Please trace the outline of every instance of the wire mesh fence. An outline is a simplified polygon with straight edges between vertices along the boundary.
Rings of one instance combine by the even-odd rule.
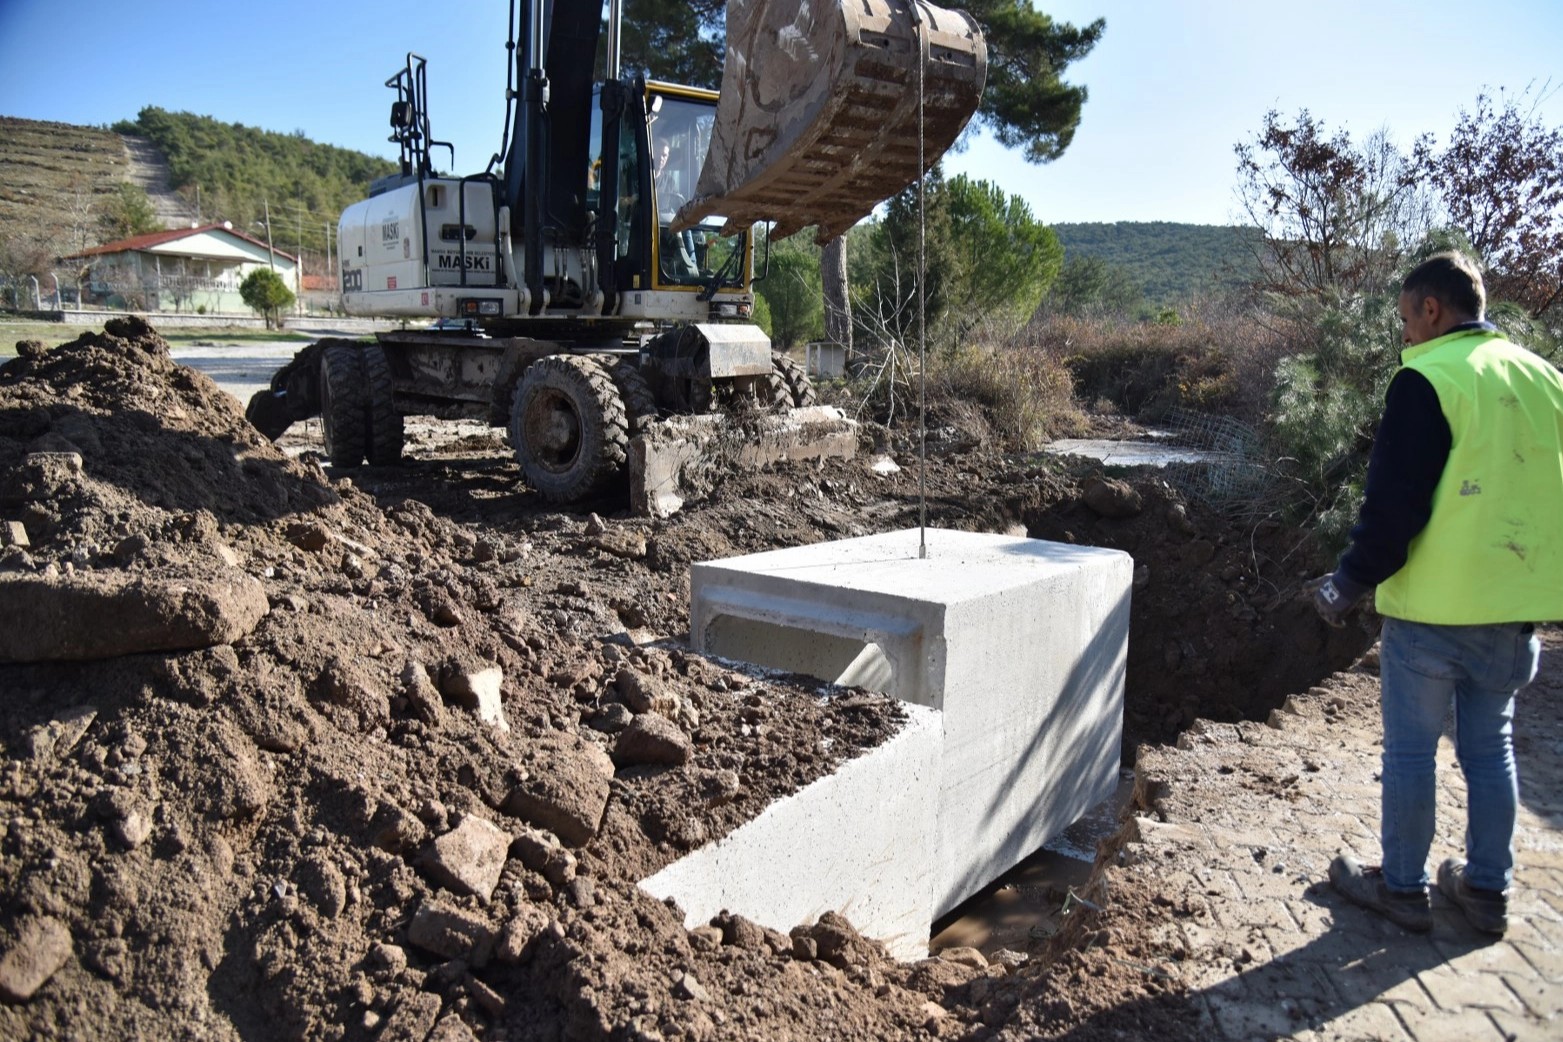
[[[1163,470],[1167,481],[1186,495],[1193,496],[1228,514],[1239,516],[1264,516],[1279,508],[1285,479],[1268,448],[1262,432],[1254,426],[1226,416],[1176,409],[1163,422],[1177,443],[1200,451],[1199,461],[1172,463]]]

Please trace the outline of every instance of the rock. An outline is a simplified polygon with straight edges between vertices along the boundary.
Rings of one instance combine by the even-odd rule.
[[[439,1017],[442,1005],[439,996],[425,992],[411,992],[399,1002],[377,1037],[378,1042],[425,1042]]]
[[[330,533],[322,526],[316,523],[298,522],[287,525],[286,536],[291,543],[301,549],[312,552],[321,551],[331,540]]]
[[[541,874],[556,888],[564,886],[576,876],[577,860],[552,833],[525,827],[511,845],[512,852],[528,868]]]
[[[514,963],[520,959],[528,945],[548,927],[551,918],[537,906],[526,905],[506,923],[498,942],[495,955],[503,962]]]
[[[677,714],[679,699],[653,677],[626,667],[619,670],[615,677],[614,686],[623,702],[637,714],[652,712],[672,718]]]
[[[511,791],[506,802],[506,811],[532,824],[551,831],[569,846],[582,846],[597,833],[608,799],[615,766],[607,753],[597,746],[578,739],[575,744],[543,751],[532,767],[529,778]]]
[[[753,951],[759,951],[764,947],[766,938],[764,929],[752,921],[740,915],[724,912],[713,918],[711,925],[720,929],[722,943]]]
[[[401,673],[402,693],[415,716],[427,723],[439,726],[443,720],[444,706],[439,692],[424,666],[415,660],[408,660]]]
[[[616,557],[639,560],[646,557],[648,550],[647,538],[643,532],[632,529],[615,529],[603,532],[592,540],[592,545],[602,551]]]
[[[152,826],[149,818],[139,810],[132,810],[124,818],[114,821],[111,826],[111,831],[115,838],[127,848],[136,848],[150,836]]]
[[[711,1000],[711,995],[692,973],[686,972],[679,976],[675,982],[673,990],[675,995],[682,999],[706,1002]]]
[[[407,966],[407,956],[405,950],[400,946],[384,942],[380,942],[371,946],[367,958],[370,963],[386,971],[393,977],[401,973]]]
[[[980,969],[987,967],[989,960],[976,947],[957,946],[940,950],[937,954],[938,958],[944,961]]]
[[[426,835],[426,829],[417,817],[392,804],[382,804],[373,815],[369,827],[372,845],[391,853],[398,853],[420,844]]]
[[[1139,514],[1143,508],[1143,500],[1139,493],[1126,482],[1094,475],[1085,479],[1082,485],[1084,502],[1096,513],[1106,518],[1126,518]]]
[[[592,718],[589,723],[592,728],[605,733],[614,734],[622,731],[634,721],[634,714],[629,708],[621,703],[614,702],[604,705],[598,715]]]
[[[334,656],[328,663],[314,687],[314,692],[328,702],[352,711],[365,727],[390,719],[390,704],[386,693],[382,691],[360,663],[343,656]]]
[[[476,1003],[492,1017],[501,1018],[508,1012],[508,1001],[493,988],[469,973],[463,977],[463,987]]]
[[[17,932],[16,942],[0,958],[0,997],[16,1002],[28,1001],[65,963],[72,954],[73,942],[69,927],[59,919],[45,916],[25,919]]]
[[[492,952],[495,940],[494,932],[487,920],[455,906],[436,899],[425,900],[414,915],[407,929],[407,941],[424,950],[448,959],[461,959],[477,966],[485,964]]]
[[[48,722],[33,729],[28,736],[29,751],[33,760],[42,764],[53,764],[69,754],[96,718],[97,710],[91,706],[84,705],[65,710]]]
[[[512,838],[490,822],[475,815],[468,815],[457,827],[436,839],[422,861],[422,866],[428,875],[441,885],[460,895],[475,895],[486,901],[491,897],[498,884]]]
[[[481,719],[503,732],[508,732],[510,728],[503,712],[501,694],[503,671],[498,665],[475,669],[458,669],[447,672],[442,676],[441,691],[445,696],[469,709],[476,711]]]
[[[347,902],[346,882],[340,870],[324,854],[314,853],[300,862],[297,869],[296,882],[301,891],[326,919],[335,919],[344,909]]]
[[[846,918],[835,912],[821,913],[816,925],[794,927],[791,933],[795,952],[812,947],[814,953],[812,957],[829,962],[841,968],[866,964],[872,955],[872,943],[863,938]]]
[[[919,1010],[923,1020],[924,1029],[934,1029],[936,1025],[948,1015],[948,1011],[942,1006],[930,1000],[925,1000],[921,1005]]]
[[[680,765],[687,763],[692,752],[692,743],[686,734],[669,719],[654,713],[647,713],[639,716],[620,734],[614,747],[613,760],[619,766],[643,765],[647,764]]]
[[[0,546],[13,546],[25,549],[31,546],[25,525],[19,521],[7,521],[0,525]]]
[[[32,360],[42,359],[48,351],[47,345],[42,341],[34,339],[18,340],[15,345],[17,355],[22,358]]]
[[[208,574],[166,578],[119,573],[79,572],[66,576],[26,575],[0,577],[0,661],[24,662],[93,660],[147,652],[188,650],[231,643],[250,633],[270,608],[261,582],[240,571],[222,569]]]
[[[1166,519],[1170,528],[1181,534],[1191,536],[1197,534],[1197,530],[1188,517],[1186,506],[1180,503],[1174,503],[1167,508]]]
[[[1000,949],[993,954],[990,960],[991,963],[1004,966],[1013,969],[1024,966],[1029,962],[1031,957],[1025,953],[1010,949]]]
[[[458,1015],[450,1014],[440,1019],[432,1031],[427,1037],[427,1042],[476,1042],[475,1036]]]

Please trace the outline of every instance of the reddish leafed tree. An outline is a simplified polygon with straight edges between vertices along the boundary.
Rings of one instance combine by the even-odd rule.
[[[1416,170],[1383,131],[1368,136],[1359,146],[1344,129],[1331,133],[1305,109],[1290,125],[1274,110],[1266,114],[1262,131],[1254,141],[1237,145],[1239,202],[1250,221],[1265,233],[1256,247],[1261,288],[1285,294],[1325,299],[1377,292],[1399,262],[1401,248],[1425,230],[1425,214],[1420,206]]]
[[[1563,129],[1546,127],[1532,109],[1524,111],[1529,91],[1517,96],[1502,96],[1497,102],[1485,94],[1479,96],[1473,109],[1463,110],[1445,149],[1424,153],[1421,164],[1444,205],[1451,225],[1462,231],[1487,265],[1486,281],[1490,298],[1515,301],[1535,317],[1563,306]]]

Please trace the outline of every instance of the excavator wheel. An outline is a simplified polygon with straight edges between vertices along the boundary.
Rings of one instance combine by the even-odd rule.
[[[621,394],[604,366],[594,358],[578,355],[550,355],[531,364],[523,375],[513,398],[509,427],[510,439],[527,483],[550,502],[567,503],[602,494],[624,471],[628,458],[629,423]]]
[[[659,409],[654,395],[644,375],[635,363],[627,360],[615,359],[610,357],[603,363],[608,367],[611,378],[619,392],[624,406],[630,437],[644,433],[659,414]]]
[[[383,347],[378,344],[368,344],[361,349],[367,399],[368,423],[367,455],[369,464],[377,466],[395,465],[401,462],[404,443],[404,427],[402,415],[395,408],[392,372]]]
[[[353,467],[362,462],[366,454],[369,434],[367,387],[362,354],[357,344],[340,342],[329,345],[322,354],[320,389],[326,456],[334,467]]]
[[[804,367],[792,358],[780,353],[773,353],[773,379],[779,379],[785,392],[783,404],[789,407],[806,407],[816,405],[818,401],[814,386]]]
[[[275,441],[282,436],[293,423],[293,418],[286,399],[277,395],[269,388],[265,388],[253,394],[246,409],[246,419],[270,441]]]

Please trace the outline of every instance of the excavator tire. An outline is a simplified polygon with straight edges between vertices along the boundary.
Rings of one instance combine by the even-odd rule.
[[[275,441],[284,434],[294,421],[286,399],[277,395],[268,387],[253,394],[246,408],[246,419],[269,440]]]
[[[383,347],[378,344],[368,344],[362,348],[362,362],[366,380],[368,423],[367,457],[370,465],[381,466],[395,465],[401,462],[404,443],[404,430],[403,417],[396,409],[394,401],[394,387],[391,369]]]
[[[610,358],[603,363],[608,367],[611,379],[619,392],[624,406],[629,435],[633,437],[646,432],[650,424],[658,418],[659,410],[656,399],[644,375],[634,362]]]
[[[569,503],[599,495],[624,474],[628,458],[629,423],[621,394],[605,367],[598,360],[582,355],[550,355],[531,364],[524,373],[513,398],[509,427],[511,442],[528,485],[552,503]]]
[[[330,344],[322,353],[320,389],[326,456],[334,467],[355,467],[365,459],[369,433],[367,389],[362,353],[358,345],[347,342]]]
[[[773,353],[773,374],[780,379],[786,393],[785,406],[801,408],[818,404],[817,394],[811,380],[803,366],[793,359],[783,354]]]

